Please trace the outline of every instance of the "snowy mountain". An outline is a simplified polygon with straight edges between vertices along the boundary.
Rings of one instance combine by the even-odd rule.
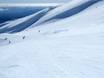
[[[47,7],[24,17],[18,18],[14,20],[7,21],[0,24],[0,74],[0,78],[104,78],[104,26],[104,1],[102,0],[73,0],[67,4],[63,4],[52,9],[49,7]]]

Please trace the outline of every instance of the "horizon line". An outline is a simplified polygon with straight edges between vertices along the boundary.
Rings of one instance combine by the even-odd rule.
[[[58,6],[63,4],[65,3],[0,3],[0,7],[6,7],[19,6],[17,7],[21,6],[19,7],[26,6]]]

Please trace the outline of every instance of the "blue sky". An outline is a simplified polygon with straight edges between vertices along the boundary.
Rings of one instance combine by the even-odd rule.
[[[42,2],[47,3],[55,3],[58,2],[56,3],[62,2],[60,3],[64,2],[68,2],[70,0],[0,0],[0,3],[34,3],[32,2],[37,3],[44,3]]]

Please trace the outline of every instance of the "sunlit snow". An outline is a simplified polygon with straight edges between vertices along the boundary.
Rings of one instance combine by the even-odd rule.
[[[37,12],[27,16],[8,21],[5,22],[0,24],[0,74],[0,78],[104,78],[104,1],[102,0],[95,0],[95,3],[91,0],[73,0],[67,4],[63,4],[52,9],[49,8],[51,7],[47,7]],[[62,13],[68,15],[67,17],[59,18],[58,15],[61,16]],[[71,10],[69,9],[75,8],[76,6],[77,10]],[[16,31],[21,28],[23,29],[20,31]],[[7,30],[12,27],[12,29],[8,31]],[[90,5],[87,6],[88,1]],[[72,14],[70,17],[70,12],[72,12]],[[79,9],[79,8],[83,8],[84,9]],[[84,6],[81,5],[84,4]],[[65,11],[67,10],[68,12]]]

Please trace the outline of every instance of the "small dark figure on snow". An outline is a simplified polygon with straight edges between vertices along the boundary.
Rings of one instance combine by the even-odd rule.
[[[23,36],[23,39],[27,38],[25,37],[27,36]]]
[[[40,32],[40,30],[37,31]]]
[[[7,38],[3,39],[5,40],[9,39]]]
[[[9,41],[9,45],[11,43],[10,39]]]

